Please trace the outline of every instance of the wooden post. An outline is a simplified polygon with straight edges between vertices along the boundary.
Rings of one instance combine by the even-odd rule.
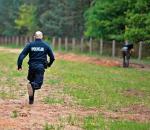
[[[104,54],[103,53],[103,39],[101,37],[100,42],[100,55]]]
[[[138,56],[138,60],[141,60],[142,56],[142,40],[139,44],[139,51]]]
[[[9,45],[12,44],[12,36],[9,36]]]
[[[3,44],[3,41],[1,36],[0,39],[0,44]]]
[[[58,50],[61,51],[61,38],[59,38],[58,41]]]
[[[11,36],[11,43],[14,44],[14,36]]]
[[[22,41],[23,37],[24,36],[20,36],[20,45],[22,45],[23,39]]]
[[[80,49],[82,53],[83,51],[84,38],[82,36],[80,44]]]
[[[19,45],[19,36],[17,36],[16,35],[15,40],[16,45]]]
[[[2,43],[4,46],[5,41],[5,37],[3,35],[2,39]]]
[[[13,35],[12,38],[12,42],[14,45],[15,41],[14,43],[15,39],[14,41],[15,37]]]
[[[113,40],[112,45],[112,56],[114,59],[115,55],[115,40]]]
[[[3,44],[3,37],[0,37],[0,44]]]
[[[25,42],[23,43],[28,44],[29,40],[28,41],[28,36],[25,36],[24,42],[25,40]]]
[[[65,41],[65,51],[68,51],[68,38],[66,36]]]
[[[74,37],[73,39],[72,37],[72,50],[75,50],[75,42],[76,42]]]
[[[5,45],[7,45],[8,39],[7,35],[6,37],[5,35]]]
[[[21,45],[23,45],[24,47],[25,43],[25,39],[24,38],[26,37],[22,36],[22,40]]]
[[[32,42],[33,41],[33,37],[31,35],[29,38],[29,42]]]
[[[12,44],[12,36],[10,36],[9,39],[9,44]]]
[[[9,45],[11,41],[11,37],[9,35],[8,37],[8,45]]]
[[[4,35],[2,38],[2,44],[4,44],[5,40]]]
[[[52,42],[53,50],[55,47],[56,38],[54,37],[52,38]]]
[[[92,38],[90,38],[89,45],[89,51],[91,55],[92,52]]]

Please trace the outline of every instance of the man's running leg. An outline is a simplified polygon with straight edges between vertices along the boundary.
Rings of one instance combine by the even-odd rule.
[[[29,104],[33,104],[34,102],[34,95],[35,91],[32,87],[30,83],[29,82],[27,86],[29,98]]]
[[[35,91],[32,85],[31,84],[32,81],[34,81],[35,75],[35,71],[33,69],[29,69],[28,73],[28,77],[27,77],[30,82],[27,84],[27,88],[29,97],[29,104],[33,104],[34,102],[34,95]]]

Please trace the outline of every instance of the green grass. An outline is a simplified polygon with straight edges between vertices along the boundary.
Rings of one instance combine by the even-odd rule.
[[[104,117],[100,116],[95,117],[89,116],[90,117],[86,117],[84,120],[83,128],[86,130],[150,130],[150,123],[138,123],[130,121],[119,120],[105,119]]]
[[[45,98],[44,99],[44,103],[49,104],[63,104],[64,103],[63,99],[59,99],[47,97]]]
[[[17,118],[18,116],[18,111],[14,110],[13,112],[12,110],[11,117],[12,118]]]
[[[107,110],[115,111],[123,107],[127,107],[134,104],[141,104],[146,106],[144,107],[150,107],[150,86],[149,88],[150,82],[150,71],[139,70],[132,68],[125,69],[120,67],[104,67],[91,64],[87,64],[78,62],[73,62],[61,60],[56,60],[52,67],[46,70],[45,77],[45,81],[44,83],[49,85],[58,89],[59,87],[63,88],[64,93],[72,96],[76,103],[87,108],[91,107],[104,108]],[[27,62],[27,58],[23,64],[23,68],[22,72],[18,72],[16,64],[17,60],[18,54],[11,53],[7,52],[0,52],[0,75],[1,79],[0,97],[2,99],[6,99],[11,98],[9,99],[19,98],[18,94],[20,89],[24,90],[25,85],[21,86],[22,81],[26,83],[27,82],[26,78],[28,69]],[[88,130],[99,130],[97,129],[106,130],[149,130],[150,123],[145,123],[133,122],[126,120],[116,120],[105,118],[100,115],[96,117],[87,117],[83,119],[81,124],[79,124],[83,129]],[[48,104],[62,104],[63,100],[59,99],[55,99],[51,97],[42,97],[45,98],[44,102]],[[68,117],[68,123],[72,125],[76,124],[78,119],[73,117]],[[133,90],[139,93],[139,95],[135,94],[126,95],[125,92],[128,90]],[[55,126],[45,125],[43,129],[55,129]],[[14,115],[15,118],[15,112]]]
[[[4,52],[1,52],[0,55],[0,61],[1,59],[0,66],[0,74],[1,80],[0,78],[1,83],[0,92],[0,98],[13,99],[18,98],[19,90],[22,89],[24,89],[20,85],[21,82],[17,82],[21,79],[19,78],[26,78],[27,73],[27,66],[22,67],[26,70],[26,71],[22,71],[21,74],[18,70],[17,72],[17,64],[16,66],[17,58],[17,54]]]
[[[59,125],[53,125],[46,123],[45,124],[43,127],[43,130],[63,130],[63,127],[65,126]]]
[[[149,79],[150,75],[149,71],[141,71],[134,69],[128,68],[130,69],[125,69],[118,67],[102,67],[95,65],[81,63],[77,63],[60,60],[56,61],[52,69],[48,70],[48,73],[50,73],[54,76],[58,77],[59,83],[64,85],[64,89],[65,93],[71,94],[72,96],[76,98],[79,103],[87,107],[99,107],[103,106],[109,109],[115,109],[133,104],[144,104],[148,106],[150,106],[149,99],[150,101],[150,86],[149,88],[150,81]],[[135,89],[136,91],[143,92],[144,96],[142,97],[134,95],[132,96],[126,96],[122,93],[128,89]],[[48,79],[51,80],[51,78]]]

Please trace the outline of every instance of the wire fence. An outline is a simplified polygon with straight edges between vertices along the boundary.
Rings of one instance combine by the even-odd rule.
[[[117,42],[114,40],[110,41],[106,41],[102,39],[98,40],[93,40],[92,38],[88,39],[83,38],[79,39],[73,38],[67,38],[53,37],[51,40],[52,45],[53,49],[55,49],[61,52],[61,51],[70,52],[77,52],[82,53],[95,54],[104,56],[117,57],[121,57],[121,49],[124,43],[122,42]],[[4,46],[11,45],[20,46],[24,46],[27,42],[32,41],[35,39],[31,36],[13,36],[11,37],[0,37],[0,45],[6,45]],[[150,44],[145,44],[144,42],[140,42],[134,45],[134,53],[131,55],[139,60],[140,60],[144,58],[150,58]]]

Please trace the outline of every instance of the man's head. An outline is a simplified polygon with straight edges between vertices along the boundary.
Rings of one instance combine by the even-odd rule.
[[[36,31],[34,36],[36,40],[37,39],[42,39],[43,37],[43,33],[40,31]]]

